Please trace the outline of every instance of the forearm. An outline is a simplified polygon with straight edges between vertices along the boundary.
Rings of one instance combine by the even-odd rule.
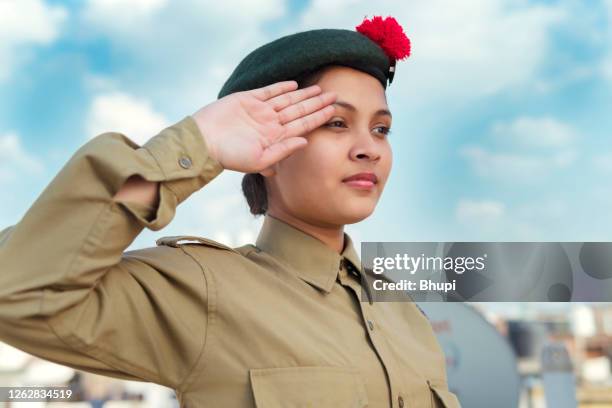
[[[118,202],[120,201],[127,202],[134,202],[153,209],[158,207],[159,201],[159,182],[154,182],[148,181],[138,175],[136,175],[129,178],[126,182],[114,196],[113,199]]]

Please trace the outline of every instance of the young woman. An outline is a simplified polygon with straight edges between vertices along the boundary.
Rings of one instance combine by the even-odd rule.
[[[360,302],[364,270],[344,226],[364,220],[374,211],[391,170],[392,152],[387,136],[392,120],[384,92],[395,62],[367,28],[371,22],[388,29],[393,20],[375,20],[363,22],[362,31],[314,30],[282,38],[251,53],[226,82],[218,100],[167,128],[140,147],[120,133],[102,133],[79,149],[17,225],[0,232],[0,339],[37,356],[79,369],[115,377],[155,382],[175,389],[182,407],[460,407],[456,398],[448,389],[443,355],[429,323],[413,302]],[[177,206],[224,170],[245,172],[243,188],[253,214],[266,215],[256,243],[234,248],[201,237],[168,237],[158,240],[158,247],[123,252],[144,228],[159,230],[171,222]]]

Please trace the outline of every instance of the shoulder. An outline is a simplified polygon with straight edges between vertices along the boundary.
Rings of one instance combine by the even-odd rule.
[[[251,252],[256,252],[256,248],[252,245],[244,245],[240,247],[234,248],[217,241],[211,239],[198,236],[186,235],[179,235],[175,236],[166,236],[156,240],[156,247],[148,248],[125,254],[131,256],[137,255],[158,258],[190,258],[198,264],[205,260],[208,265],[215,264],[219,260],[221,265],[231,260],[244,261]]]
[[[222,256],[230,256],[234,255],[241,256],[246,256],[251,252],[255,251],[256,248],[252,245],[245,245],[240,247],[234,248],[219,242],[204,237],[184,235],[172,236],[163,237],[157,240],[156,243],[158,247],[182,248],[189,247],[194,247],[200,250],[216,253]]]
[[[240,255],[240,253],[232,248],[221,243],[213,240],[201,237],[186,235],[168,236],[160,238],[156,240],[156,246],[143,248],[124,252],[122,257],[128,262],[133,261],[137,262],[140,261],[160,269],[159,267],[180,266],[186,266],[194,263],[194,259],[186,248],[191,247],[197,247],[199,251],[204,251],[208,252],[207,256],[218,256],[225,257],[233,255]]]

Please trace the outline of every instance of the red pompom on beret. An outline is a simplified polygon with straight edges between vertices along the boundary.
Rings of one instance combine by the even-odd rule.
[[[371,19],[364,18],[361,24],[355,27],[356,31],[366,36],[380,46],[389,58],[390,62],[390,69],[389,82],[392,81],[395,70],[396,60],[402,60],[410,56],[411,50],[411,43],[409,39],[405,34],[402,28],[394,17],[389,16],[383,19],[381,16],[375,16]]]

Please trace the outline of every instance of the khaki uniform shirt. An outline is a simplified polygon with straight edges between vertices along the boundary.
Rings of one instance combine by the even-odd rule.
[[[221,165],[208,155],[207,146],[193,118],[189,116],[160,132],[141,147],[120,133],[104,133],[91,140],[77,151],[17,224],[0,232],[0,340],[40,357],[81,370],[124,379],[154,382],[174,389],[182,407],[373,407],[458,408],[460,403],[447,387],[444,356],[427,319],[412,302],[361,302],[361,264],[349,236],[344,234],[345,246],[341,255],[313,237],[268,215],[255,244],[234,248],[200,237],[170,237],[159,239],[156,247],[124,252],[143,229],[160,230],[172,220],[177,206],[223,171]],[[132,174],[160,183],[160,204],[155,208],[112,200],[114,195]]]

